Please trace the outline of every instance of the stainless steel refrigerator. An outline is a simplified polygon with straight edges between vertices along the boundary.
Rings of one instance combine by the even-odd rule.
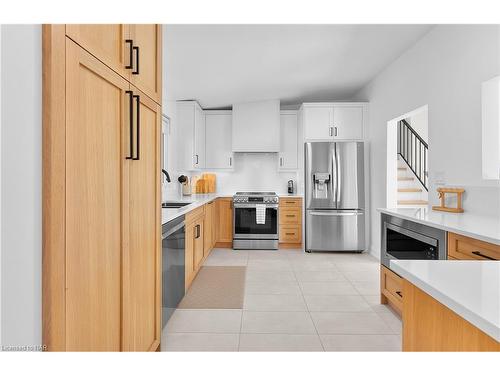
[[[305,220],[306,234],[306,251],[365,251],[365,196],[364,173],[364,144],[360,142],[312,142],[305,144],[305,200],[306,216]]]

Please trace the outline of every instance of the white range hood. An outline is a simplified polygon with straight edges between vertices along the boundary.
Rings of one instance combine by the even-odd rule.
[[[232,111],[232,148],[233,152],[279,152],[280,148],[280,100],[268,100],[248,103],[233,104]]]

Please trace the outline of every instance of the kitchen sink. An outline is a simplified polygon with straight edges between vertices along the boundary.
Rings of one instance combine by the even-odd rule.
[[[162,208],[181,208],[186,206],[192,203],[180,202],[165,202],[163,203],[162,204]]]

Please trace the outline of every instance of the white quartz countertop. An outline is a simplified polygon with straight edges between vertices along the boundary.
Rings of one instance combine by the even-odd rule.
[[[180,216],[188,213],[193,210],[218,198],[229,197],[233,197],[234,193],[211,193],[209,194],[193,194],[190,196],[184,196],[180,198],[168,200],[169,204],[171,202],[191,203],[189,205],[179,208],[162,208],[162,225]],[[294,197],[302,197],[302,194],[294,194],[278,193],[279,198]]]
[[[500,217],[488,216],[482,216],[465,212],[460,214],[435,211],[427,208],[379,208],[378,210],[383,213],[398,217],[441,229],[488,242],[500,245]]]
[[[226,194],[211,193],[209,194],[193,194],[189,196],[184,196],[181,198],[170,200],[167,202],[186,203],[190,203],[189,205],[179,208],[162,208],[162,225],[170,221],[188,213],[193,210],[218,198],[223,197],[229,197],[232,195]]]
[[[500,261],[473,261],[421,260],[390,260],[391,269],[423,291],[496,340],[500,342]]]

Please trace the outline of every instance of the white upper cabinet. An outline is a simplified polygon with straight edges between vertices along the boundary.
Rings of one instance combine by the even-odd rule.
[[[313,104],[309,105],[304,104],[303,107],[304,134],[306,140],[310,141],[319,140],[333,140],[333,105],[317,105]]]
[[[279,165],[279,170],[293,170],[298,168],[298,134],[297,111],[281,111],[280,118],[280,142]]]
[[[177,102],[177,118],[179,133],[179,138],[182,142],[182,146],[179,147],[181,160],[180,167],[189,170],[196,170],[204,167],[205,159],[205,121],[203,111],[197,102],[193,101],[185,101],[181,102]]]
[[[205,118],[205,155],[206,153],[205,166],[206,169],[233,169],[232,138],[232,115],[231,111],[226,111],[204,110]]]
[[[366,103],[304,103],[301,108],[305,141],[363,140],[363,135],[364,123],[366,120]]]
[[[205,149],[205,117],[204,112],[199,105],[195,106],[194,141],[194,155],[193,159],[194,165],[198,170],[205,167],[206,154]]]
[[[334,105],[333,110],[333,136],[334,140],[359,140],[363,138],[363,105]]]
[[[280,100],[269,100],[249,103],[234,104],[232,113],[233,117],[232,128],[232,150],[235,152],[279,152],[280,148]]]

